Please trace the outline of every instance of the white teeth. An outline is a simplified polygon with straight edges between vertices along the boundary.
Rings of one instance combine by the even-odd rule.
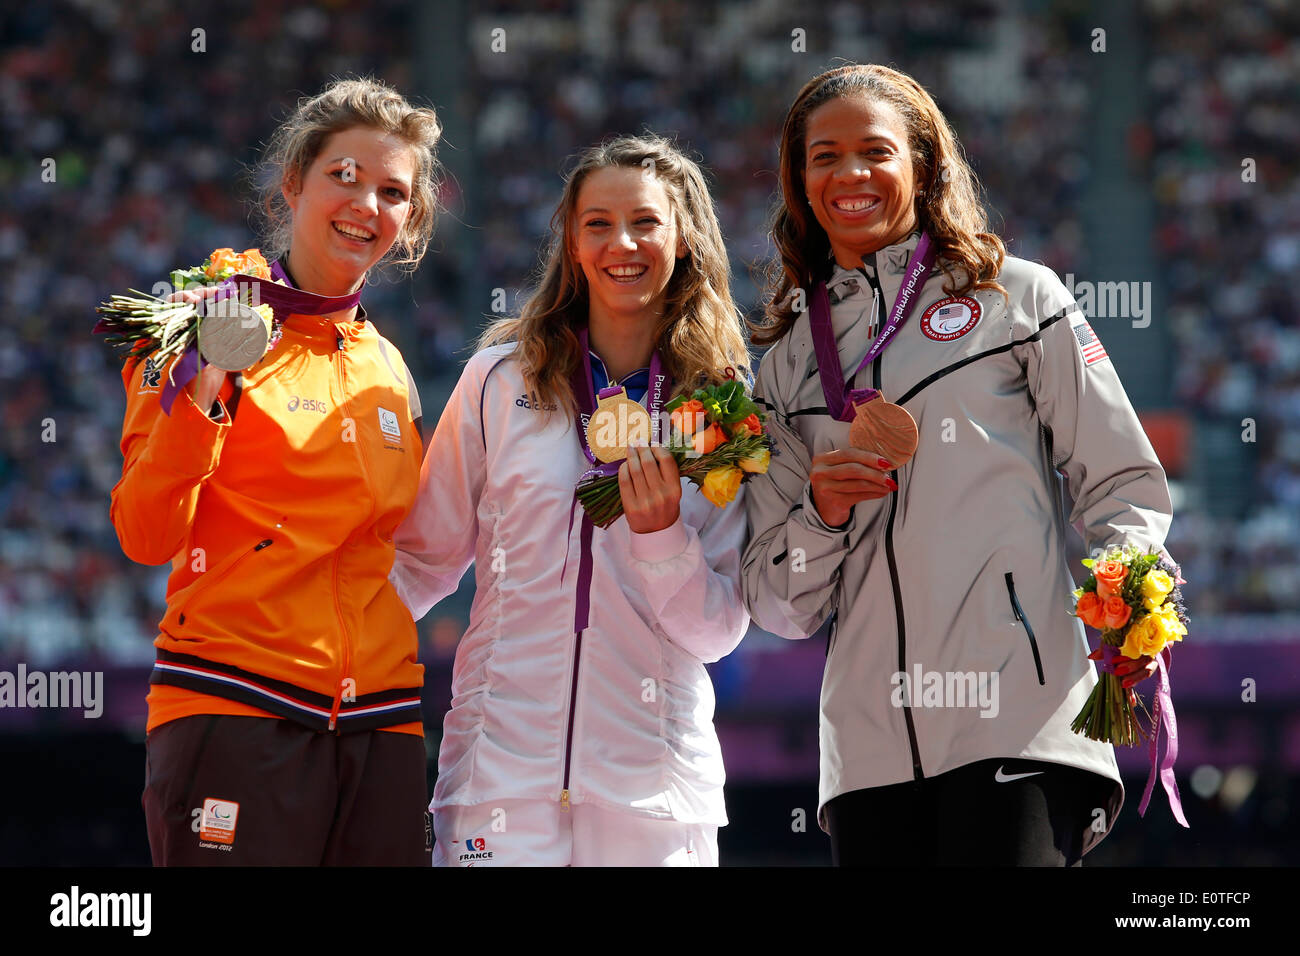
[[[854,199],[850,200],[839,200],[834,203],[836,207],[842,210],[851,212],[864,210],[874,205],[878,201],[874,199],[869,200],[863,199]]]
[[[644,266],[627,265],[610,267],[605,270],[615,279],[632,279],[638,277],[646,271]]]
[[[373,237],[370,233],[339,223],[334,223],[334,228],[341,233],[349,237],[361,240],[369,240]]]

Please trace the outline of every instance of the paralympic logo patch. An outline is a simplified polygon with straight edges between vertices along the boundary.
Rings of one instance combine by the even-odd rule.
[[[942,299],[928,307],[921,318],[920,327],[924,335],[934,341],[947,342],[963,337],[976,327],[980,320],[982,312],[981,306],[975,299],[965,296]]]

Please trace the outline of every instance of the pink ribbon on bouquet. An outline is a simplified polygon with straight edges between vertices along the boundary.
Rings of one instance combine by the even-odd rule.
[[[1149,753],[1151,768],[1139,809],[1139,815],[1143,817],[1151,799],[1157,773],[1165,790],[1175,819],[1183,826],[1190,828],[1185,818],[1173,768],[1178,752],[1177,727],[1168,678],[1168,669],[1171,664],[1171,650],[1166,646],[1155,659],[1158,673],[1158,680]],[[1115,659],[1121,655],[1117,646],[1101,643],[1102,658],[1097,667],[1104,673],[1115,674]],[[1168,732],[1168,741],[1163,762],[1159,758],[1159,744],[1163,731]]]
[[[1156,660],[1159,683],[1155,697],[1152,732],[1149,750],[1151,769],[1139,807],[1139,815],[1144,816],[1152,795],[1157,773],[1168,798],[1173,816],[1183,827],[1189,828],[1182,808],[1173,768],[1178,752],[1177,725],[1170,690],[1168,670],[1171,664],[1171,650],[1167,647],[1161,651]],[[1162,732],[1167,732],[1168,738],[1164,759],[1159,761],[1159,746]]]

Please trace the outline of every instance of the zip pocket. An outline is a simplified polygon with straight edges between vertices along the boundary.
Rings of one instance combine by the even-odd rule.
[[[1006,572],[1005,577],[1009,598],[1014,615],[1025,628],[1032,650],[1039,683],[1045,686],[1045,681],[1039,649],[1032,629],[1022,609],[1015,590],[1012,572]]]
[[[210,572],[205,572],[198,582],[200,586],[194,589],[186,598],[185,605],[189,606],[197,596],[218,583],[233,571],[237,566],[254,553],[261,551],[273,544],[273,539],[267,538],[261,541],[250,549],[241,554],[214,576],[209,577]],[[178,622],[181,626],[185,623],[185,614],[183,610],[179,613]]]

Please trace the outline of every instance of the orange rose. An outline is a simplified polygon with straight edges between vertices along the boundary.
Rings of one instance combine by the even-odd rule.
[[[762,426],[756,414],[751,413],[747,418],[737,423],[732,426],[732,438],[742,438],[752,436],[757,436],[762,434]]]
[[[1117,594],[1113,594],[1103,602],[1101,609],[1106,627],[1118,630],[1124,627],[1130,619],[1132,611],[1129,605]]]
[[[237,272],[265,279],[269,279],[271,275],[269,265],[258,248],[246,249],[240,258],[242,261],[236,269]]]
[[[705,411],[704,405],[698,400],[692,399],[685,402],[670,413],[670,421],[673,428],[681,432],[684,436],[689,437],[694,434],[698,424],[704,423],[704,418],[700,417]]]
[[[1076,616],[1083,620],[1085,624],[1098,630],[1102,629],[1105,624],[1101,601],[1094,592],[1085,592],[1078,600],[1076,607]]]
[[[705,429],[695,434],[693,440],[693,448],[701,455],[708,454],[727,441],[727,437],[719,426],[715,423],[710,425]]]
[[[1097,561],[1092,568],[1097,584],[1097,592],[1099,597],[1104,600],[1118,593],[1123,582],[1129,571],[1120,560],[1110,560]]]
[[[223,247],[213,251],[209,259],[209,263],[204,273],[211,278],[217,278],[226,267],[238,268],[240,258],[230,247]]]

